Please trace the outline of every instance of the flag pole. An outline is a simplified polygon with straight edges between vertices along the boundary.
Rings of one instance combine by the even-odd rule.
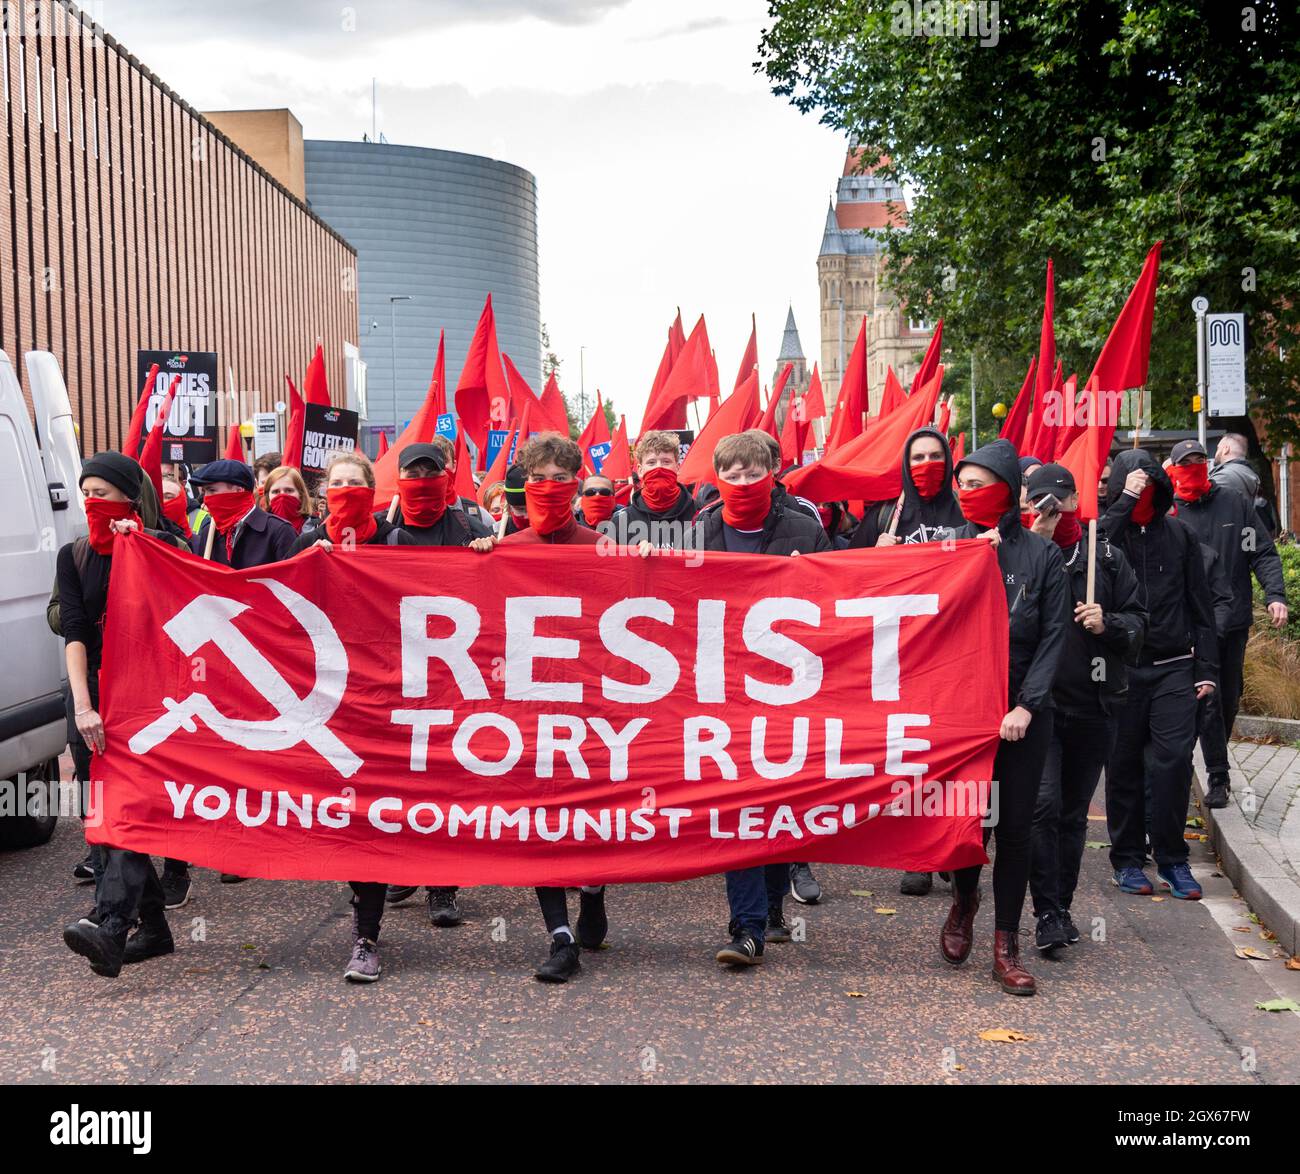
[[[1088,528],[1088,557],[1086,602],[1092,605],[1095,601],[1096,542],[1097,536],[1097,518],[1089,519]]]
[[[1135,449],[1139,448],[1140,433],[1144,404],[1144,385],[1140,385],[1138,389],[1138,395],[1137,418],[1135,422],[1133,443],[1132,447]]]

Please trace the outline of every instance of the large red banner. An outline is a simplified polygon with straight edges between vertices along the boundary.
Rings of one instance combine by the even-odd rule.
[[[311,552],[292,561],[245,571],[219,569],[142,536],[129,536],[115,550],[101,681],[107,744],[92,773],[102,784],[102,821],[89,825],[87,838],[247,876],[421,884],[584,884],[672,880],[772,862],[803,860],[934,870],[984,862],[980,822],[1007,697],[1006,601],[993,550],[977,541],[784,558],[691,552],[642,558],[616,547],[509,547],[484,555],[458,549],[381,547]]]

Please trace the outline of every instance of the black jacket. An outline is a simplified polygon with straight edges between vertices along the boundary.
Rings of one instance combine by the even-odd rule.
[[[952,489],[952,457],[946,438],[937,428],[926,426],[912,433],[904,445],[902,461],[903,504],[895,534],[902,543],[911,544],[941,540],[953,534],[966,523]],[[941,489],[933,499],[927,500],[920,496],[912,479],[909,461],[912,444],[923,435],[938,438],[943,446],[945,475]],[[874,547],[881,534],[887,531],[897,502],[896,498],[867,506],[862,521],[849,542],[849,548]]]
[[[243,569],[277,562],[289,557],[291,549],[299,537],[290,523],[255,506],[248,516],[237,525],[232,559],[227,557],[225,538],[219,533],[215,534],[211,555],[212,561],[220,565]],[[190,540],[190,549],[201,557],[204,553],[209,529],[213,524],[210,515]]]
[[[657,547],[668,549],[678,548],[696,515],[697,505],[695,498],[684,485],[679,485],[678,500],[666,511],[657,514],[646,505],[641,490],[634,491],[627,505],[615,513],[606,529],[619,545],[631,545],[643,541],[649,541]]]
[[[1073,620],[1062,557],[1055,543],[1023,528],[1019,513],[1020,471],[1016,449],[1008,440],[998,439],[968,455],[963,462],[988,469],[1009,487],[1012,505],[997,524],[1001,539],[996,551],[1009,609],[1010,646],[1008,704],[1035,712],[1053,707],[1052,689],[1065,639],[1065,626]],[[968,522],[956,532],[959,538],[976,537],[984,528]]]
[[[372,545],[407,546],[416,544],[407,531],[387,521],[386,517],[376,517],[377,528],[375,534],[362,545]],[[293,557],[312,547],[319,541],[328,539],[328,532],[323,524],[319,529],[299,536],[291,548],[287,557]]]
[[[1221,639],[1229,629],[1234,603],[1234,595],[1218,554],[1213,548],[1201,543],[1200,548],[1212,601],[1216,634]]]
[[[468,517],[464,512],[448,508],[434,525],[427,527],[416,527],[406,523],[399,504],[393,525],[402,529],[409,537],[412,544],[422,546],[446,546],[459,547],[468,546],[472,538],[480,536],[472,532]],[[375,514],[377,523],[387,522],[387,510]],[[322,531],[317,537],[327,537]]]
[[[1060,550],[1070,590],[1071,617],[1053,691],[1055,703],[1063,711],[1095,713],[1099,709],[1108,715],[1127,693],[1126,663],[1135,662],[1141,649],[1148,621],[1137,580],[1124,554],[1099,535],[1096,548],[1095,599],[1103,611],[1103,633],[1094,636],[1072,617],[1074,606],[1087,600],[1088,541],[1086,533],[1070,548]]]
[[[1200,542],[1215,549],[1235,597],[1227,630],[1248,629],[1253,619],[1251,572],[1259,580],[1268,603],[1287,602],[1281,562],[1273,543],[1252,502],[1231,488],[1212,483],[1209,491],[1196,501],[1177,501],[1177,517],[1188,526]]]
[[[1173,499],[1172,486],[1167,474],[1145,449],[1124,450],[1114,458],[1108,491],[1108,508],[1099,525],[1111,542],[1125,553],[1141,587],[1141,597],[1148,614],[1148,629],[1139,663],[1148,664],[1194,653],[1195,680],[1218,682],[1217,644],[1212,603],[1199,544],[1190,528],[1167,513]],[[1132,522],[1131,513],[1137,499],[1123,490],[1127,478],[1136,469],[1145,470],[1154,485],[1154,518],[1145,526]]]
[[[831,544],[820,522],[812,519],[802,509],[786,507],[774,489],[773,502],[763,530],[759,553],[777,556],[788,556],[797,551],[802,554],[815,553],[832,550]],[[701,513],[695,521],[691,537],[692,549],[702,550],[725,551],[726,547],[721,502],[719,501]]]

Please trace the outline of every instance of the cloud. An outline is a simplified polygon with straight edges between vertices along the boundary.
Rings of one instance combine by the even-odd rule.
[[[692,20],[679,27],[662,29],[633,39],[638,42],[650,42],[691,35],[737,25],[749,25],[749,21],[733,19],[721,16],[714,16]]]

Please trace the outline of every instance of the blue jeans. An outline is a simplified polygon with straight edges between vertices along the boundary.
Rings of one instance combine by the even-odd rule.
[[[789,864],[773,864],[726,872],[725,877],[730,914],[729,932],[748,932],[761,944],[764,940],[765,929],[769,908],[779,908],[789,887]]]

